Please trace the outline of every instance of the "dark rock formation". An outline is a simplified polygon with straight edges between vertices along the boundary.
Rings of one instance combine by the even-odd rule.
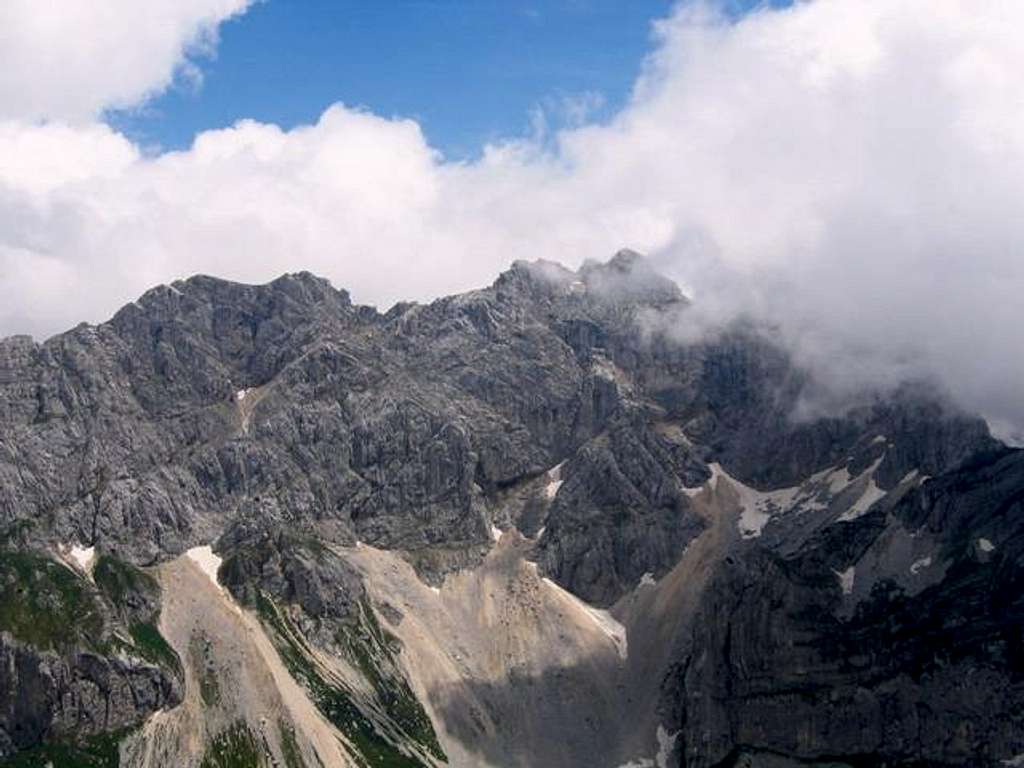
[[[560,472],[566,478],[551,506],[540,542],[540,561],[553,578],[586,601],[607,606],[636,585],[645,574],[659,578],[674,566],[687,543],[705,527],[703,521],[693,513],[682,483],[687,476],[688,456],[645,424],[642,418],[622,419],[603,434],[587,442]],[[695,484],[700,485],[700,476],[695,469]]]
[[[791,765],[840,761],[850,764],[994,765],[1024,750],[1024,451],[998,451],[925,483],[889,506],[882,504],[863,517],[831,526],[794,553],[782,556],[755,542],[722,562],[704,595],[693,633],[693,645],[670,685],[686,765]],[[897,554],[888,575],[881,552],[894,552],[894,540],[926,541],[926,558]],[[850,581],[845,590],[840,575],[850,567]]]
[[[3,602],[0,611],[0,759],[44,741],[78,743],[101,734],[137,727],[151,713],[180,703],[182,678],[179,661],[155,628],[159,615],[159,591],[152,578],[132,567],[105,557],[96,565],[97,588],[71,569],[39,552],[0,551],[0,588]]]
[[[244,605],[256,605],[258,593],[262,592],[285,604],[297,604],[309,618],[316,620],[346,620],[357,616],[360,602],[367,598],[360,576],[310,535],[276,529],[246,535],[236,530],[229,531],[219,543],[227,555],[218,574],[219,581]]]

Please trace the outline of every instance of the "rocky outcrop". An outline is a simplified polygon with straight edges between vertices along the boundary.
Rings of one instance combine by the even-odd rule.
[[[235,530],[229,531],[221,540],[220,545],[227,555],[218,573],[219,582],[243,605],[256,606],[260,593],[270,596],[283,604],[295,604],[312,620],[348,620],[359,617],[359,603],[365,599],[366,592],[359,575],[311,535],[279,529],[271,529],[251,533]]]
[[[684,478],[690,477],[700,484],[700,470],[690,470],[691,457],[682,446],[676,445],[647,426],[640,416],[614,424],[606,433],[587,442],[561,469],[562,483],[547,514],[544,531],[539,543],[539,561],[551,577],[588,602],[606,607],[633,588],[644,576],[660,578],[677,563],[685,546],[704,528],[704,521],[694,513],[685,491]]]
[[[40,650],[0,635],[0,737],[0,758],[37,745],[42,741],[75,743],[87,741],[90,737],[137,727],[151,713],[176,705],[180,700],[180,683],[158,666],[138,659],[126,659],[85,651],[72,652],[66,655]]]
[[[105,557],[95,567],[96,586],[70,567],[40,552],[0,551],[0,587],[3,605],[0,609],[0,759],[43,743],[67,743],[69,750],[98,736],[135,729],[151,713],[174,706],[181,700],[181,670],[179,660],[162,639],[155,623],[159,615],[159,590],[152,578],[132,567]]]

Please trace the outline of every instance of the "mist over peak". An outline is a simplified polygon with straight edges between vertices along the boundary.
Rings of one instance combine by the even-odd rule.
[[[422,301],[485,284],[515,259],[561,261],[599,292],[608,270],[585,266],[628,243],[695,299],[694,327],[718,328],[739,315],[778,332],[797,360],[853,392],[915,378],[939,381],[955,400],[985,416],[1004,435],[1020,434],[1024,413],[1015,382],[1024,379],[1024,355],[1016,338],[1024,263],[1017,255],[1024,215],[1024,145],[1019,141],[1022,49],[998,31],[1024,26],[1024,9],[1016,4],[945,2],[940,12],[923,0],[820,0],[730,17],[707,3],[685,3],[656,25],[655,44],[628,104],[606,122],[576,125],[549,135],[496,141],[475,161],[448,162],[430,146],[416,122],[334,104],[313,123],[288,130],[250,120],[198,135],[190,150],[148,154],[108,126],[40,124],[11,117],[0,126],[0,260],[0,333],[46,336],[83,319],[97,322],[149,286],[201,271],[256,283],[304,267],[350,289],[354,301],[386,307],[408,299]],[[641,286],[675,302],[674,289],[664,283]]]

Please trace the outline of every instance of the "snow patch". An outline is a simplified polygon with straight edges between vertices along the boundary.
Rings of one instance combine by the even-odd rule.
[[[855,572],[855,566],[851,566],[843,571],[833,571],[838,578],[843,594],[848,595],[852,594],[854,584]]]
[[[653,573],[647,572],[643,574],[639,583],[639,586],[643,587],[650,586],[655,586],[657,582],[653,577]]]
[[[237,391],[235,395],[236,401],[242,401],[247,395],[249,391],[248,389],[242,389]]]
[[[828,509],[837,495],[861,478],[868,476],[867,487],[859,499],[838,518],[844,521],[855,520],[886,494],[874,481],[873,475],[882,461],[880,457],[864,472],[853,479],[845,466],[829,468],[815,473],[800,485],[766,492],[759,491],[744,484],[732,477],[717,463],[711,464],[712,482],[717,489],[720,477],[728,480],[738,495],[742,512],[738,525],[741,534],[745,539],[759,536],[773,515],[786,512],[817,512]],[[694,490],[686,489],[688,495],[694,495],[699,489]]]
[[[887,438],[882,435],[878,435],[872,440],[871,445],[875,444],[882,443],[886,442]]]
[[[852,483],[852,479],[847,468],[844,466],[837,469],[828,471],[823,479],[828,481],[828,487],[830,492],[834,495],[839,493]]]
[[[548,500],[553,500],[564,481],[562,477],[562,470],[564,461],[549,470],[547,474],[548,482],[545,488],[545,495]]]
[[[615,646],[621,659],[625,660],[628,656],[627,629],[606,610],[595,608],[561,587],[549,578],[545,577],[541,580],[554,590],[564,595],[579,607],[593,620],[595,624],[612,642]]]
[[[884,454],[874,461],[872,465],[856,478],[858,480],[864,476],[868,477],[867,486],[861,495],[837,520],[844,522],[853,521],[864,515],[870,508],[874,504],[888,494],[880,488],[873,478],[884,458]]]
[[[659,746],[659,749],[656,758],[656,764],[657,768],[668,768],[668,762],[675,747],[680,731],[670,735],[663,726],[659,725],[656,734]]]
[[[839,521],[848,522],[854,520],[864,515],[874,504],[885,496],[887,492],[878,487],[873,477],[871,477],[865,490],[855,503],[839,517]]]
[[[761,492],[749,487],[732,477],[717,463],[712,463],[710,467],[712,471],[712,482],[717,491],[722,478],[728,481],[738,495],[741,512],[738,527],[743,538],[754,538],[760,536],[763,529],[770,520],[773,513],[789,508],[800,489],[796,488],[789,488],[768,492]]]
[[[714,481],[715,477],[713,470],[712,471],[712,478],[703,484],[695,487],[689,487],[684,484],[681,484],[682,492],[688,497],[693,498],[703,492],[710,482]]]
[[[503,532],[496,526],[492,524],[491,527],[491,536],[494,542],[500,541]]]
[[[534,537],[534,539],[539,541],[540,539],[543,535],[546,529],[546,526],[541,526],[536,533]]]
[[[209,545],[203,545],[191,549],[186,552],[187,557],[197,564],[203,572],[218,589],[222,589],[217,578],[217,572],[223,560],[214,553]]]
[[[95,547],[91,546],[87,548],[83,548],[76,545],[71,545],[69,553],[71,557],[77,564],[81,570],[87,574],[91,573],[91,568],[95,555]]]
[[[979,549],[983,552],[988,553],[994,551],[995,545],[991,541],[986,538],[979,538],[977,541],[977,545]]]
[[[658,751],[654,759],[646,758],[638,758],[617,767],[619,768],[667,768],[680,732],[669,734],[663,726],[659,725],[657,731]]]
[[[1024,752],[1011,758],[1002,760],[1002,764],[1011,768],[1024,768]]]
[[[911,565],[909,570],[911,574],[916,576],[920,571],[930,566],[932,562],[932,558],[929,556],[916,561]]]
[[[906,484],[917,479],[918,473],[918,469],[914,469],[907,473],[906,473],[900,481],[899,484],[900,485]]]

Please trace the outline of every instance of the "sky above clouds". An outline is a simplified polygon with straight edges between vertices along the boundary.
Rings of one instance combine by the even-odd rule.
[[[201,88],[182,81],[139,109],[114,115],[113,123],[140,143],[176,149],[188,148],[196,132],[247,117],[289,128],[316,120],[327,105],[339,100],[350,106],[363,106],[383,116],[399,115],[416,119],[431,145],[451,160],[476,157],[485,143],[530,131],[538,108],[547,111],[549,121],[561,123],[607,117],[623,105],[650,45],[650,21],[670,13],[673,0],[542,0],[300,0],[273,0],[254,4],[242,17],[220,26],[215,59],[205,62]]]
[[[783,8],[687,2],[657,13],[625,87],[599,75],[540,88],[544,67],[512,94],[523,104],[520,124],[505,114],[461,134],[443,110],[430,113],[429,86],[408,86],[425,107],[402,106],[400,70],[375,105],[373,83],[331,94],[307,119],[302,112],[320,91],[306,89],[304,106],[246,111],[247,104],[272,104],[288,84],[253,75],[254,101],[238,98],[211,128],[174,99],[200,99],[227,62],[217,43],[276,6],[300,14],[301,5],[278,0],[252,8],[243,0],[149,0],[143,13],[133,0],[61,4],[60,15],[27,0],[0,5],[0,334],[26,332],[42,337],[79,322],[101,320],[152,285],[198,272],[262,282],[289,270],[310,269],[382,309],[398,299],[422,299],[486,284],[515,258],[551,258],[572,266],[628,246],[645,252],[698,299],[693,323],[703,329],[745,312],[775,327],[797,357],[841,393],[917,375],[936,378],[964,406],[984,413],[1003,435],[1024,428],[1024,346],[1017,338],[1024,274],[1024,46],[1024,5],[1014,0],[812,0]],[[507,85],[496,75],[445,97],[461,108],[492,103]],[[372,50],[363,50],[361,66],[373,72]],[[557,22],[572,36],[571,14]],[[381,41],[403,39],[392,30]]]

